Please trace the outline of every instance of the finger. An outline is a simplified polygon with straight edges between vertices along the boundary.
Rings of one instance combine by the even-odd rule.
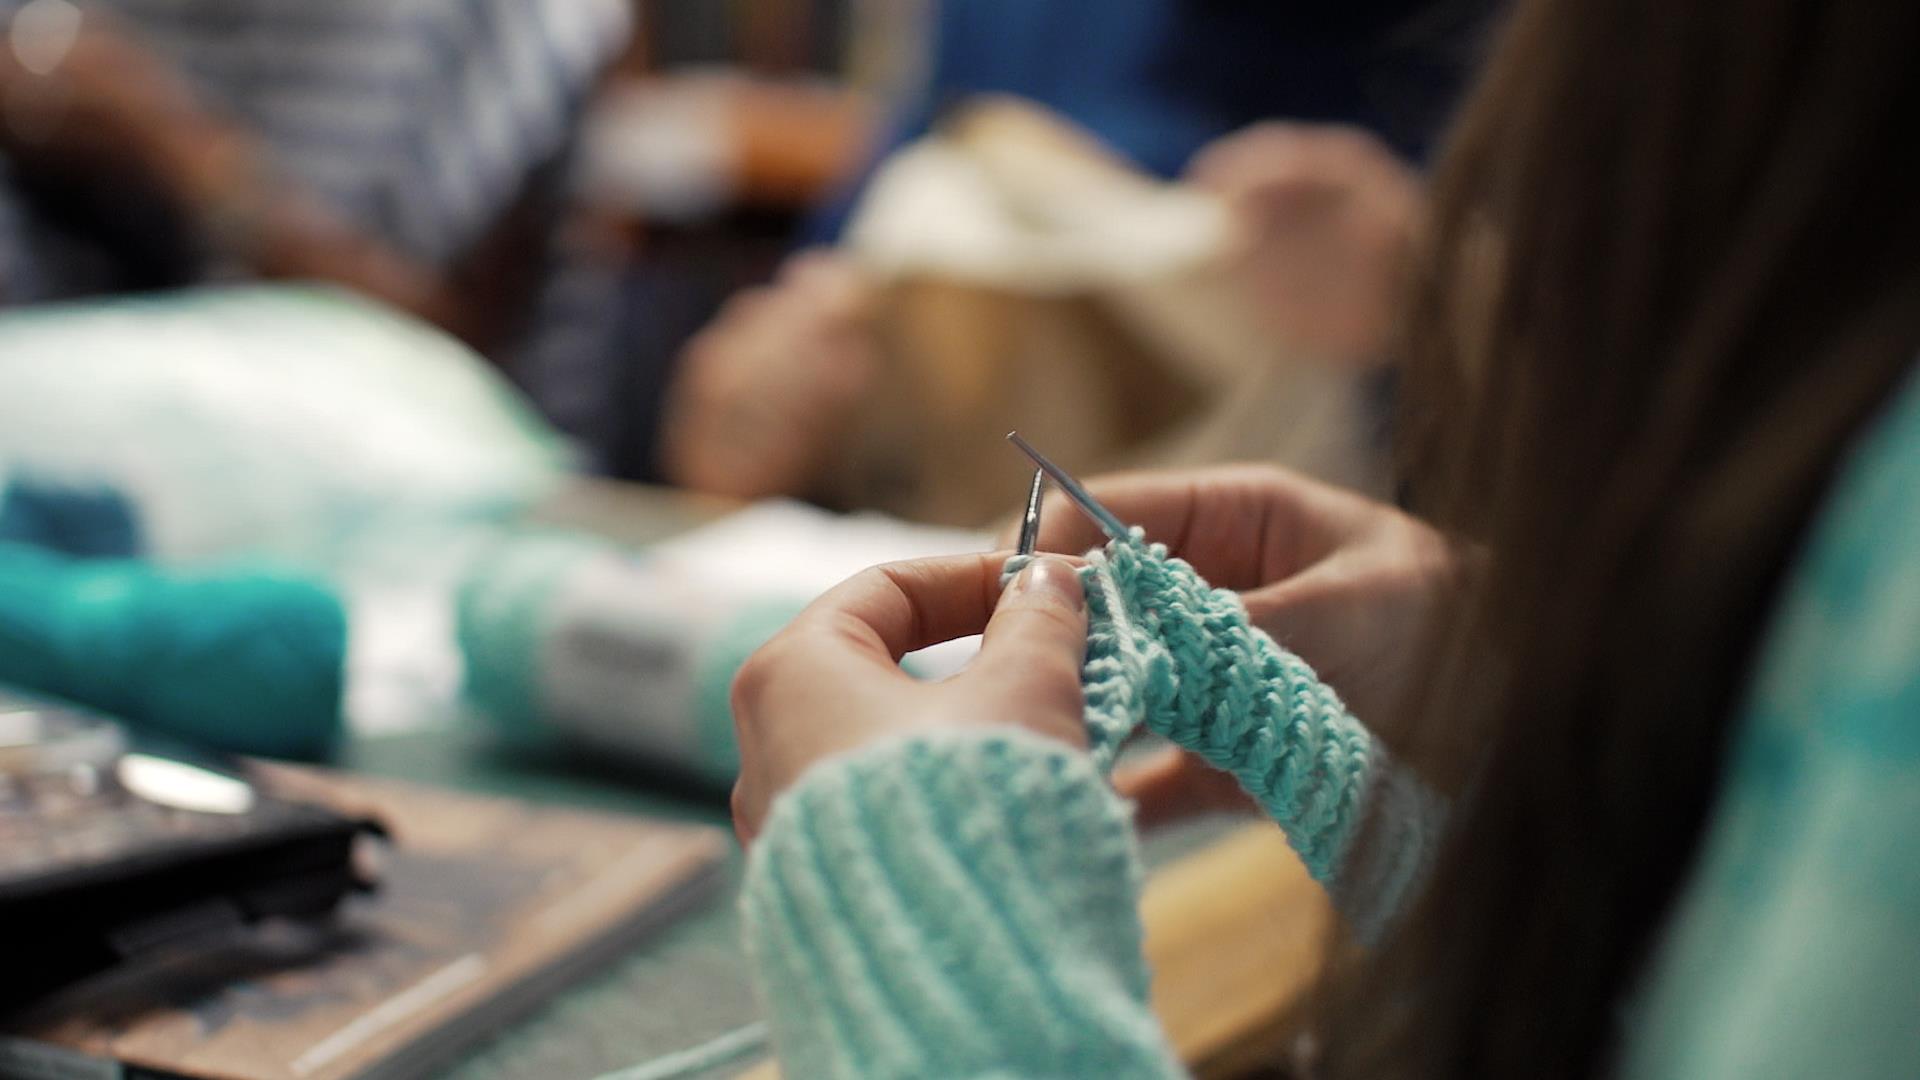
[[[1143,472],[1118,474],[1096,478],[1087,484],[1089,493],[1128,524],[1144,527],[1150,540],[1166,542],[1169,535],[1184,534],[1198,494],[1192,474]],[[1104,532],[1061,491],[1050,487],[1042,506],[1035,550],[1062,553],[1080,553],[1102,545],[1108,540]],[[1018,521],[1008,527],[1007,539],[1018,529]]]
[[[781,285],[793,296],[803,300],[820,315],[830,320],[855,320],[863,315],[869,293],[868,280],[852,261],[829,250],[813,250],[791,258],[780,274]]]
[[[991,617],[999,592],[1000,571],[1010,553],[1004,551],[931,558],[886,564],[866,570],[824,594],[797,617],[786,633],[808,635],[832,647],[849,648],[871,659],[894,664],[907,652],[981,632]]]
[[[1313,666],[1322,679],[1337,690],[1351,710],[1365,719],[1400,712],[1416,665],[1408,660],[1427,651],[1417,645],[1434,625],[1434,616],[1461,570],[1460,554],[1438,535],[1407,519],[1390,519],[1376,531],[1294,577],[1244,595],[1250,621]]]
[[[879,345],[873,328],[863,323],[841,323],[820,328],[820,333],[799,336],[787,345],[795,353],[793,367],[809,380],[810,385],[798,388],[809,392],[812,399],[838,407],[856,403],[865,397],[880,372]],[[836,417],[836,426],[843,417]]]
[[[1170,552],[1190,562],[1212,585],[1245,590],[1296,572],[1323,546],[1320,521],[1328,511],[1330,488],[1276,467],[1239,465],[1173,472],[1145,472],[1104,477],[1087,485],[1092,494],[1124,521],[1143,528],[1149,540],[1167,544]],[[1080,552],[1103,543],[1106,536],[1062,495],[1054,493],[1045,504],[1037,547],[1045,551]]]
[[[830,247],[816,246],[802,249],[788,256],[778,269],[775,280],[782,285],[790,285],[824,269],[831,274],[832,267],[842,262],[843,258]]]
[[[1167,749],[1144,761],[1128,764],[1116,770],[1113,777],[1113,785],[1119,796],[1135,802],[1135,822],[1143,829],[1153,828],[1187,817],[1187,789],[1181,750]]]
[[[1265,159],[1288,153],[1305,139],[1310,129],[1307,125],[1284,121],[1268,121],[1256,124],[1213,141],[1196,154],[1185,171],[1185,179],[1201,187],[1223,193],[1238,187],[1243,176]]]
[[[1215,141],[1195,156],[1187,171],[1188,179],[1203,186],[1237,186],[1271,176],[1276,169],[1299,163],[1312,170],[1343,172],[1358,164],[1381,158],[1393,159],[1392,151],[1372,133],[1354,125],[1270,121],[1257,124]]]
[[[984,631],[981,660],[993,664],[1014,662],[1034,654],[1059,655],[1070,661],[1076,683],[1079,663],[1085,651],[1087,616],[1083,591],[1073,563],[1057,557],[1041,557],[1023,569],[1000,598]]]
[[[1136,802],[1136,821],[1140,827],[1149,829],[1210,813],[1252,811],[1258,807],[1231,775],[1214,769],[1182,750],[1170,748],[1144,761],[1127,765],[1116,772],[1113,783],[1117,793]]]
[[[985,630],[981,651],[963,678],[969,686],[991,685],[1021,706],[1020,714],[1031,724],[1080,746],[1085,742],[1081,669],[1086,650],[1087,612],[1081,585],[1073,564],[1057,557],[1041,557],[1025,567],[1003,593]]]
[[[735,835],[742,848],[750,848],[758,833],[760,823],[764,816],[764,802],[755,791],[749,790],[745,777],[736,780],[729,797],[729,809]]]
[[[1308,224],[1324,224],[1333,207],[1352,195],[1351,185],[1342,177],[1332,176],[1304,167],[1288,167],[1249,184],[1236,196],[1234,204],[1251,226],[1262,233],[1289,232]]]
[[[708,326],[709,331],[718,329],[731,330],[752,325],[762,317],[766,311],[778,305],[779,295],[777,290],[769,286],[752,286],[738,291],[728,298]]]

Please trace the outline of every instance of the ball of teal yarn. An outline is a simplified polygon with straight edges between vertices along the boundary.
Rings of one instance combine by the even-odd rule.
[[[340,735],[346,648],[346,613],[332,590],[309,577],[265,568],[203,573],[168,572],[135,561],[79,562],[16,546],[0,547],[0,680],[31,691],[62,697],[118,717],[134,728],[220,750],[277,757],[310,758],[326,755]]]

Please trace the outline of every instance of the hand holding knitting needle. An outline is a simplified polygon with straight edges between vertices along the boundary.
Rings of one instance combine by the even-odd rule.
[[[756,836],[775,798],[817,762],[889,737],[946,725],[1013,724],[1075,746],[1086,746],[1080,668],[1086,647],[1087,618],[1081,587],[1069,559],[1038,559],[1002,592],[998,583],[1007,551],[890,564],[865,571],[822,596],[748,660],[734,680],[732,703],[743,768],[733,793],[734,822],[744,844]],[[920,682],[900,669],[899,658],[911,650],[985,631],[981,652],[962,673],[937,683]]]

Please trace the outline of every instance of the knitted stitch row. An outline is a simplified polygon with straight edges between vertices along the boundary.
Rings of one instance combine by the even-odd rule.
[[[1311,874],[1331,888],[1359,937],[1374,938],[1423,875],[1445,816],[1443,801],[1392,761],[1385,749],[1307,664],[1252,624],[1237,594],[1210,586],[1192,567],[1135,529],[1129,542],[1115,541],[1091,553],[1080,574],[1087,601],[1089,626],[1083,681],[1090,750],[1101,769],[1109,769],[1123,741],[1142,725],[1232,775],[1281,827]],[[1365,864],[1347,859],[1363,817],[1372,815]],[[1023,555],[1008,561],[1009,578],[1031,560]]]

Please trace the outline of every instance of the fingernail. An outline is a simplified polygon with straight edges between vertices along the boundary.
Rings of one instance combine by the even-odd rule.
[[[1050,594],[1070,608],[1077,610],[1084,606],[1083,591],[1074,566],[1061,558],[1041,557],[1033,561],[1016,576],[1009,589],[1010,594],[1033,592]]]

